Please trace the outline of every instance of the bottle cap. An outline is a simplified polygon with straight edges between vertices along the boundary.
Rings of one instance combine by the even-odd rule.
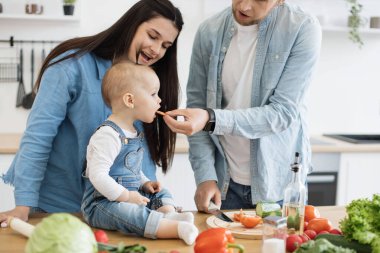
[[[300,155],[297,151],[295,154],[295,158],[294,162],[291,166],[291,170],[295,172],[298,172],[299,170]]]

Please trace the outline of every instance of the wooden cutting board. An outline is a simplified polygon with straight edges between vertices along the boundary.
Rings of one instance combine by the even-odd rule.
[[[250,239],[257,240],[261,240],[262,238],[262,224],[260,224],[253,228],[247,228],[243,226],[240,222],[226,222],[220,219],[213,215],[209,217],[208,217],[206,221],[208,227],[211,228],[217,228],[219,227],[229,229],[232,233],[235,238]],[[232,211],[230,212],[224,212],[225,214],[233,220],[234,213],[238,213],[241,211]],[[243,212],[249,215],[256,215],[255,211],[245,211]]]

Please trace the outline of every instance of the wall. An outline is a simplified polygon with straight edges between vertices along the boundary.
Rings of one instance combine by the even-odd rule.
[[[380,126],[380,59],[379,34],[367,34],[363,35],[365,45],[361,50],[347,38],[347,32],[325,31],[323,35],[323,45],[318,69],[311,87],[310,98],[310,132],[313,134],[329,132],[379,132]],[[30,20],[6,20],[0,19],[0,39],[7,39],[12,35],[17,39],[29,39],[62,40],[76,36],[93,34],[107,27],[117,20],[136,0],[131,1],[115,0],[111,4],[105,5],[103,0],[80,0],[76,14],[80,16],[80,22],[50,22]],[[184,28],[179,40],[179,71],[183,94],[185,89],[192,43],[196,29],[202,20],[229,5],[231,0],[172,0],[182,10],[185,22]],[[17,91],[17,83],[0,83],[0,120],[8,124],[0,124],[0,132],[21,132],[25,129],[26,119],[29,111],[21,108],[15,108],[15,102]],[[348,7],[343,0],[288,0],[299,4],[316,15],[323,16],[326,24],[340,25],[344,27],[348,13]],[[39,0],[45,7],[45,14],[61,15],[61,0]],[[380,15],[380,3],[375,0],[362,0],[364,7],[363,16]],[[2,0],[4,11],[16,13],[23,9],[24,0]],[[30,89],[29,60],[26,56],[26,75],[24,79],[27,93]],[[24,45],[27,57],[30,45]],[[0,47],[8,47],[3,42]],[[52,45],[44,45],[48,50]],[[182,104],[184,105],[185,95],[183,95]]]
[[[380,33],[363,35],[365,46],[360,49],[347,39],[347,32],[329,31],[324,30],[323,35],[322,50],[318,68],[310,92],[310,133],[315,134],[330,132],[380,132]],[[58,21],[18,20],[0,19],[0,40],[6,40],[13,35],[16,39],[41,40],[62,40],[77,36],[90,35],[105,29],[117,20],[137,0],[114,0],[106,3],[100,0],[79,0],[75,16],[80,17],[80,22],[71,21],[67,22]],[[201,21],[229,5],[231,0],[172,0],[183,12],[185,23],[183,31],[179,39],[179,72],[183,93],[185,90],[193,38],[196,30]],[[29,111],[21,108],[15,108],[17,89],[17,83],[0,83],[0,133],[23,132]],[[188,197],[192,198],[195,187],[187,156],[183,155],[177,155],[174,163],[177,170],[170,171],[166,179],[166,184],[172,192],[176,191],[177,203],[188,210],[194,210],[194,204]],[[332,25],[345,26],[348,13],[348,8],[343,0],[287,0],[299,4],[319,17],[324,16],[325,26]],[[61,0],[38,0],[46,7],[45,15],[61,16]],[[380,16],[380,3],[376,0],[362,0],[364,7],[363,14],[368,17],[374,15]],[[16,14],[23,10],[24,0],[2,0],[4,11]],[[12,188],[2,184],[0,190],[2,198],[6,195],[7,201],[1,205],[0,211],[10,209],[14,204],[11,194]],[[26,57],[24,81],[28,92],[30,91],[30,45],[23,45]],[[8,55],[14,53],[7,44],[0,43],[0,64],[6,50]],[[2,156],[0,160],[0,172],[5,171],[12,158]],[[179,170],[182,178],[185,182],[177,182]],[[46,50],[50,50],[53,45],[48,44],[43,46]],[[40,50],[41,46],[34,45],[36,52]],[[179,184],[182,189],[175,189]],[[186,99],[183,95],[182,105]],[[159,179],[165,179],[159,174]]]

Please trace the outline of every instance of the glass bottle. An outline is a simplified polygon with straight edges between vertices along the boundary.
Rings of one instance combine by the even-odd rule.
[[[291,166],[291,170],[293,173],[292,180],[285,189],[282,216],[287,218],[287,226],[288,234],[297,234],[302,235],[304,230],[304,215],[306,196],[306,190],[305,185],[301,182],[300,177],[300,172],[302,168],[300,162],[300,156],[297,151],[295,154],[295,161]]]
[[[268,216],[263,219],[263,237],[262,252],[267,253],[285,253],[286,240],[287,234],[287,228],[286,224],[287,220],[285,217],[273,216]]]

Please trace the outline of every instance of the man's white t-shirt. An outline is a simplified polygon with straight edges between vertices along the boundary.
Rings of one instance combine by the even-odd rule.
[[[258,25],[242,26],[236,23],[237,28],[233,36],[224,60],[222,72],[223,102],[224,109],[234,110],[237,109],[245,109],[251,107],[252,85],[253,73],[256,51],[258,29]],[[231,178],[236,182],[243,185],[251,185],[250,152],[250,140],[239,136],[224,135],[219,137],[220,141],[225,153],[230,170]]]

